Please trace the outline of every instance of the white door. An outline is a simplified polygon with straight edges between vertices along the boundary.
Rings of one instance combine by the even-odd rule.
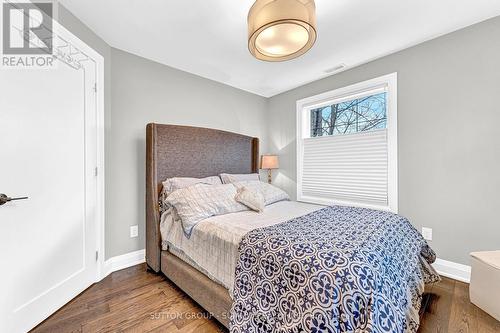
[[[92,284],[98,277],[98,261],[95,254],[99,246],[98,179],[95,172],[98,161],[97,98],[94,89],[97,70],[95,61],[88,58],[80,62],[74,61],[71,66],[58,59],[57,69],[0,69],[0,192],[10,197],[29,197],[25,200],[11,201],[0,206],[1,275],[0,280],[0,332],[27,332],[59,308]],[[86,55],[80,54],[72,58],[84,59]],[[74,54],[79,51],[73,48],[70,52]]]

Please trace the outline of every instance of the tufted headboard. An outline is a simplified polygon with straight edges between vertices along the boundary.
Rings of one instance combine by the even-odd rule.
[[[146,260],[149,267],[156,272],[160,271],[161,240],[160,229],[159,195],[162,188],[162,183],[165,179],[173,177],[204,177],[216,175],[223,173],[254,173],[258,171],[259,139],[234,133],[213,129],[184,126],[149,123],[146,130]]]

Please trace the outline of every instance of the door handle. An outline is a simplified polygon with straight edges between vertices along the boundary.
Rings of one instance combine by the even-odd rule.
[[[27,197],[20,197],[14,198],[8,197],[8,196],[4,194],[0,194],[0,205],[2,205],[8,202],[18,200],[24,200],[29,198]]]

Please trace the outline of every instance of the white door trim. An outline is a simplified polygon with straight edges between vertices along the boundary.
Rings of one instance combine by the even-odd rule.
[[[56,35],[61,35],[71,40],[71,44],[79,50],[85,50],[85,54],[95,62],[96,66],[96,98],[97,102],[96,109],[96,140],[97,144],[96,151],[96,165],[95,173],[97,178],[96,219],[96,225],[97,235],[96,233],[97,246],[96,250],[97,256],[97,273],[94,280],[96,282],[100,281],[104,276],[105,252],[105,187],[105,173],[104,136],[105,132],[104,121],[104,57],[68,30],[57,21],[53,21],[54,31]]]

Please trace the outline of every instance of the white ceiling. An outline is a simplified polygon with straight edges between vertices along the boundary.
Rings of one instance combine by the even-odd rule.
[[[329,75],[324,71],[345,63],[349,68],[495,16],[500,15],[500,0],[316,0],[318,27],[318,39],[314,47],[301,58],[281,63],[269,63],[256,60],[247,51],[246,17],[253,0],[64,0],[59,1],[112,46],[155,61],[263,96],[269,97]]]

